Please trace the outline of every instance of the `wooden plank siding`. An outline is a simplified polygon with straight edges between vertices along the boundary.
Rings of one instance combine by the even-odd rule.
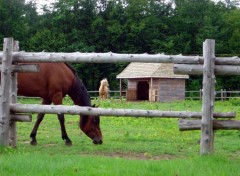
[[[116,78],[126,79],[128,80],[127,91],[127,95],[126,97],[127,101],[146,100],[153,102],[155,101],[166,102],[185,99],[185,80],[190,77],[187,75],[175,75],[173,72],[173,64],[165,63],[141,63],[131,62]]]
[[[165,78],[167,79],[160,79],[159,82],[159,101],[162,102],[166,102],[178,100],[184,100],[185,98],[185,79],[169,79]]]
[[[143,81],[147,81],[149,85],[149,101],[155,101],[166,102],[178,100],[184,100],[185,98],[185,79],[162,78],[156,78],[152,79],[152,87],[151,89],[150,79],[145,78],[143,79],[128,79],[128,87],[126,97],[127,101],[136,101],[138,100],[137,93],[138,92],[137,88],[138,82]]]
[[[126,94],[126,100],[129,101],[137,101],[137,93],[136,89],[127,89]]]

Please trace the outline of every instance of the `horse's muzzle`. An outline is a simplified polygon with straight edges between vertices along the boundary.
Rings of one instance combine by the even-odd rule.
[[[94,139],[92,140],[94,145],[95,143],[96,145],[101,144],[103,143],[102,139]]]

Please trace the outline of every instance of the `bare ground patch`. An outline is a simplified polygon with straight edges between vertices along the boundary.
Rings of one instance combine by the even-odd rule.
[[[146,160],[165,160],[174,159],[178,158],[174,155],[165,154],[156,156],[151,155],[147,153],[126,153],[116,152],[114,153],[96,153],[96,155],[100,156],[111,157],[115,158],[116,157],[127,159]],[[89,154],[85,153],[84,154],[80,154],[86,156],[91,155],[93,154]]]

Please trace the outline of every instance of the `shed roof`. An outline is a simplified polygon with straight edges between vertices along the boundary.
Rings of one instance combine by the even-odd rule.
[[[173,63],[149,63],[135,62],[131,62],[121,73],[117,75],[118,80],[119,79],[121,79],[128,78],[126,79],[133,78],[178,78],[187,79],[190,77],[187,75],[182,75],[174,74],[173,71]]]

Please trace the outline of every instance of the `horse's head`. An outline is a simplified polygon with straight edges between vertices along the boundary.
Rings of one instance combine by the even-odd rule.
[[[108,82],[106,78],[105,77],[102,81],[101,79],[101,85],[109,87],[109,86]]]
[[[94,144],[102,144],[103,140],[102,142],[102,135],[100,127],[100,120],[99,116],[93,116],[87,115],[83,115],[82,117],[81,115],[80,126],[81,130],[90,138],[91,138]]]

